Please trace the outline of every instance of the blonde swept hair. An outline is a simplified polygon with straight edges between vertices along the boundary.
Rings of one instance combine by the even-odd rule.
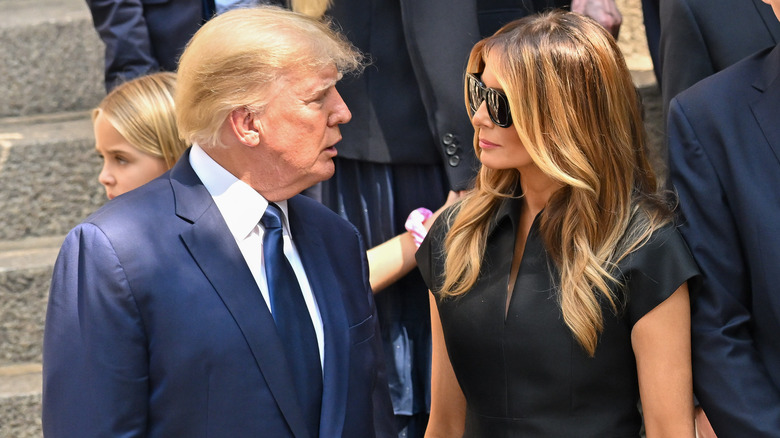
[[[136,78],[120,85],[111,91],[92,112],[93,121],[100,114],[131,144],[138,149],[155,157],[162,158],[170,169],[190,144],[180,139],[176,123],[173,97],[176,84],[176,74],[168,72],[159,72]]]
[[[645,138],[640,103],[627,66],[613,38],[593,20],[573,12],[553,11],[515,21],[475,45],[470,55],[467,69],[469,73],[481,73],[488,55],[499,84],[507,95],[515,129],[521,142],[538,168],[563,187],[553,194],[540,215],[539,230],[550,258],[557,269],[554,280],[564,321],[584,349],[593,356],[603,327],[602,303],[618,313],[621,303],[610,287],[621,286],[614,275],[617,263],[644,243],[654,231],[671,220],[670,208],[658,189],[656,180],[645,154]],[[463,200],[445,241],[445,264],[442,296],[456,296],[466,293],[475,283],[479,274],[490,222],[503,198],[515,196],[522,175],[516,170],[495,170],[481,166],[473,193]],[[475,135],[475,151],[479,154],[478,129]]]
[[[199,29],[187,45],[179,63],[177,92],[175,97],[179,130],[183,137],[204,147],[220,146],[220,128],[230,112],[243,106],[255,112],[261,112],[275,88],[282,85],[281,78],[293,71],[319,71],[333,64],[341,74],[359,70],[362,66],[362,55],[340,34],[333,30],[328,22],[273,6],[234,9],[210,20]]]

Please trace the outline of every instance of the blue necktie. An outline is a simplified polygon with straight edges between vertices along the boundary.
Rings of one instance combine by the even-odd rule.
[[[312,321],[302,294],[300,286],[292,268],[283,251],[282,213],[277,205],[270,203],[261,220],[264,227],[263,250],[272,314],[278,331],[286,350],[286,356],[290,365],[295,387],[306,421],[310,436],[314,438],[318,436],[322,394],[322,374],[317,340]]]

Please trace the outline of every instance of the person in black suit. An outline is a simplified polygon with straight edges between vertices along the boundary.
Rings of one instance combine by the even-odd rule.
[[[777,285],[780,280],[780,142],[780,46],[763,50],[700,82],[671,100],[669,110],[668,133],[672,181],[678,193],[682,233],[703,273],[702,287],[692,298],[693,375],[695,393],[719,438],[780,437],[780,296]],[[766,0],[780,18],[780,0]],[[746,28],[725,37],[736,38],[751,31]]]
[[[661,87],[660,55],[659,51],[660,39],[660,9],[659,0],[641,0],[643,18],[643,22],[645,27],[645,33],[648,45],[649,54],[650,54],[654,72],[659,88]]]
[[[46,437],[157,437],[392,438],[395,434],[381,342],[363,242],[356,228],[314,200],[297,193],[332,174],[341,126],[352,116],[334,85],[343,75],[360,68],[362,56],[338,34],[319,21],[278,8],[266,7],[230,11],[209,21],[195,35],[181,58],[175,94],[176,119],[180,135],[193,144],[167,173],[112,200],[67,234],[53,272],[45,327],[43,353],[43,429]]]

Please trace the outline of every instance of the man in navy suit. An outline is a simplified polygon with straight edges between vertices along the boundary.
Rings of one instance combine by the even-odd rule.
[[[668,129],[672,181],[678,191],[682,232],[703,272],[703,287],[692,297],[693,376],[695,393],[719,438],[780,437],[780,285],[780,131],[780,46],[761,51],[698,83],[671,101]],[[780,0],[763,0],[771,5],[775,15],[780,16]]]
[[[54,269],[44,339],[43,429],[46,437],[142,436],[147,437],[392,437],[392,416],[376,313],[368,278],[364,244],[355,228],[320,204],[297,193],[332,175],[340,126],[352,116],[334,86],[344,73],[360,68],[361,58],[348,43],[321,22],[274,7],[234,10],[211,20],[196,34],[184,54],[179,68],[176,102],[180,132],[194,144],[169,173],[110,202],[68,234]],[[313,360],[303,364],[295,337],[289,338],[277,304],[283,297],[301,303],[292,320],[311,332]],[[286,284],[269,266],[288,264]],[[313,405],[301,394],[316,386],[318,396]],[[305,379],[296,371],[302,366],[317,370]],[[265,252],[271,246],[285,250],[277,259]],[[275,226],[265,220],[271,210],[277,216]],[[268,245],[266,235],[280,238],[275,245]]]

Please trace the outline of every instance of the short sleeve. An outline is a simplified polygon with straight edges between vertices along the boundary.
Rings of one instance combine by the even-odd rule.
[[[626,315],[632,327],[641,318],[669,297],[684,283],[688,281],[691,290],[697,286],[700,280],[700,272],[688,248],[681,235],[673,225],[667,225],[655,231],[646,243],[619,263],[619,267],[627,296]]]
[[[439,291],[443,283],[444,261],[445,257],[444,250],[444,241],[449,230],[454,216],[450,207],[443,212],[435,221],[419,248],[416,254],[418,269],[429,290],[435,293]]]

